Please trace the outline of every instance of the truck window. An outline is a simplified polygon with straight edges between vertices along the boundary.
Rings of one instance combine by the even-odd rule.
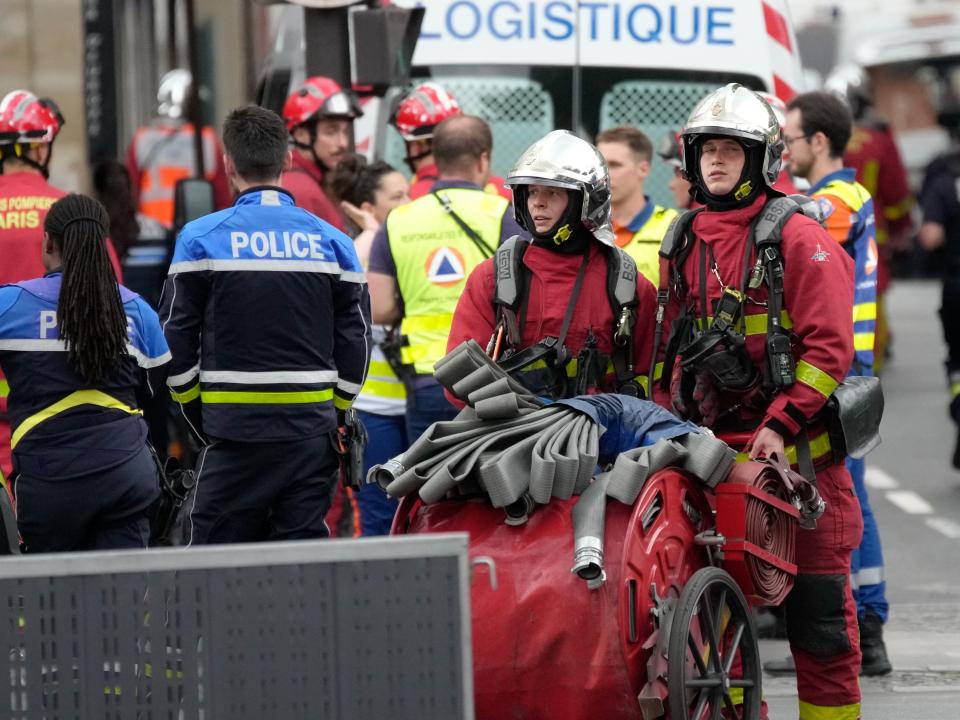
[[[655,149],[664,135],[678,131],[696,102],[719,86],[712,82],[688,82],[649,80],[627,80],[616,83],[604,93],[600,106],[599,129],[603,130],[620,125],[628,125],[638,128],[650,138]],[[650,173],[644,187],[654,203],[672,206],[672,197],[668,190],[668,183],[674,170],[655,155],[651,161]]]

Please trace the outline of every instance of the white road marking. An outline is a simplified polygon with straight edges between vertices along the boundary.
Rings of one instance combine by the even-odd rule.
[[[886,498],[901,509],[910,514],[933,514],[933,508],[928,502],[915,492],[908,490],[898,490],[886,492]]]
[[[893,490],[898,488],[898,483],[891,475],[879,468],[868,466],[865,471],[864,482],[868,487],[880,490]]]
[[[927,526],[943,534],[952,539],[960,539],[960,524],[950,519],[934,517],[924,520]]]

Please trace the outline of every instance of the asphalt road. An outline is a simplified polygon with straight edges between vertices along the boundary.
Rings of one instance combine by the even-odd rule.
[[[894,671],[888,678],[862,678],[863,720],[960,720],[960,473],[949,465],[957,432],[947,415],[947,394],[943,360],[946,352],[938,319],[939,283],[914,281],[897,283],[889,296],[894,337],[893,357],[883,375],[885,411],[881,429],[884,444],[868,457],[867,481],[871,504],[878,521],[885,555],[890,618],[884,633]],[[796,696],[792,680],[765,677],[764,686],[773,720],[789,720],[797,717]],[[765,660],[787,655],[786,642],[763,641],[761,651]]]

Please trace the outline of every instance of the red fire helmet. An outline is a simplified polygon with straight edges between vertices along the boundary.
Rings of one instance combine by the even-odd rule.
[[[391,121],[402,137],[408,141],[427,139],[432,137],[435,128],[442,120],[462,113],[459,104],[453,96],[437,83],[426,82],[413,89],[398,105]]]
[[[351,89],[345,90],[335,81],[325,76],[313,76],[305,80],[287,99],[283,107],[282,116],[289,131],[308,121],[316,119],[335,118],[356,119],[363,115],[358,99]]]
[[[53,101],[38,98],[27,90],[13,90],[0,101],[0,144],[31,143],[49,143],[53,141],[65,121]]]

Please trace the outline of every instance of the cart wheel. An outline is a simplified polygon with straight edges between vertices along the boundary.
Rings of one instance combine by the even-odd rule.
[[[671,720],[717,720],[721,718],[751,720],[759,720],[762,700],[760,659],[755,627],[742,591],[728,573],[717,567],[706,567],[697,571],[683,589],[671,622],[668,659],[668,701]]]

